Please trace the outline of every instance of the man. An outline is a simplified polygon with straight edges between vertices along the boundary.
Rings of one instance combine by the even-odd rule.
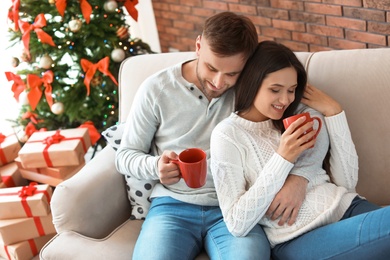
[[[223,12],[208,18],[205,22],[202,34],[196,38],[196,49],[197,59],[178,64],[149,77],[140,87],[129,114],[121,144],[116,156],[116,166],[119,172],[140,179],[159,180],[152,192],[150,209],[142,228],[133,253],[133,259],[194,259],[204,248],[212,259],[270,259],[270,250],[268,241],[261,227],[257,225],[246,237],[235,237],[230,234],[223,220],[210,170],[208,174],[206,183],[203,187],[196,189],[189,188],[181,178],[178,166],[170,161],[177,159],[177,154],[188,148],[195,147],[203,149],[209,156],[210,136],[213,128],[234,110],[234,94],[233,87],[248,58],[252,55],[258,43],[257,33],[253,24],[248,18],[229,12]],[[273,207],[280,211],[284,208],[277,202]]]

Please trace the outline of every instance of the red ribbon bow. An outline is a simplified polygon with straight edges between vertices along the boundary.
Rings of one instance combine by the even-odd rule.
[[[8,17],[10,20],[14,22],[15,26],[15,31],[18,31],[19,29],[19,23],[18,25],[19,20],[19,16],[20,0],[12,0],[12,6],[9,11],[8,13]]]
[[[38,39],[43,43],[46,43],[52,46],[55,46],[55,44],[52,39],[52,38],[48,33],[44,32],[41,28],[46,26],[46,20],[43,13],[37,15],[33,24],[29,24],[28,22],[20,21],[22,20],[19,21],[22,33],[23,33],[22,40],[28,56],[30,58],[29,44],[30,40],[30,32],[34,30],[37,35]]]
[[[85,59],[81,59],[81,65],[84,72],[86,72],[84,83],[86,85],[87,91],[87,96],[89,96],[90,92],[90,82],[92,79],[97,70],[98,70],[107,76],[109,76],[113,82],[117,85],[118,84],[116,80],[109,70],[109,57],[107,56],[99,61],[98,63],[94,64],[91,62]]]
[[[89,4],[87,0],[80,0],[80,8],[82,12],[84,18],[87,24],[90,22],[90,16],[92,13],[92,8],[90,4]],[[67,4],[66,0],[57,0],[56,3],[56,7],[61,16],[64,16],[65,11]]]
[[[88,128],[89,135],[91,140],[91,144],[92,146],[100,139],[101,135],[97,130],[94,125],[92,121],[86,121],[86,122],[80,125],[79,128]]]
[[[28,94],[28,99],[32,110],[36,110],[35,109],[42,95],[42,91],[41,86],[44,85],[45,89],[45,93],[46,99],[50,107],[51,107],[53,103],[52,94],[52,88],[51,84],[53,81],[54,75],[52,71],[48,71],[43,74],[42,78],[36,75],[32,74],[27,75],[27,82],[30,89],[29,93]]]
[[[30,119],[31,122],[35,124],[38,124],[37,116],[38,115],[29,111],[25,112],[22,116],[22,119]]]
[[[57,130],[54,135],[47,137],[43,140],[43,143],[47,145],[48,146],[52,145],[53,144],[60,143],[64,138],[65,140],[65,137],[61,135],[59,130]]]
[[[27,186],[23,186],[21,190],[18,192],[18,196],[22,198],[32,196],[34,195],[36,190],[37,190],[37,186],[36,188],[37,183],[36,182],[32,182]]]
[[[138,0],[125,0],[124,6],[125,6],[128,12],[132,18],[136,21],[137,21],[138,17],[138,10],[134,6],[138,4]]]
[[[5,72],[6,77],[8,81],[14,81],[14,82],[11,89],[14,94],[14,98],[19,102],[19,95],[24,91],[26,87],[24,82],[19,75],[17,75],[11,72]]]

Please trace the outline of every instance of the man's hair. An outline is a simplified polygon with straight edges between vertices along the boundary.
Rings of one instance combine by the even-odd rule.
[[[238,15],[231,12],[222,12],[208,18],[205,22],[202,37],[205,38],[211,49],[216,55],[225,56],[230,56],[242,53],[244,54],[245,59],[248,59],[256,49],[258,42],[258,37],[256,29],[254,25],[250,19],[242,15]]]

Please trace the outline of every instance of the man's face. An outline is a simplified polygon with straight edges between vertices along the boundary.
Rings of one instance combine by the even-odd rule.
[[[242,53],[231,56],[219,56],[212,52],[205,38],[199,35],[196,42],[196,52],[198,57],[196,69],[196,74],[200,85],[198,87],[206,96],[210,100],[219,97],[236,83],[239,75],[243,69],[246,61]]]

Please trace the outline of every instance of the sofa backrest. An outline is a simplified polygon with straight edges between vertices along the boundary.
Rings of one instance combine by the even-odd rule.
[[[390,183],[390,119],[388,114],[390,110],[390,48],[380,48],[378,49],[345,50],[325,51],[313,53],[305,52],[296,52],[297,57],[304,64],[308,74],[309,83],[323,90],[340,102],[346,112],[352,135],[359,157],[359,179],[357,191],[371,201],[381,205],[390,205],[390,191],[388,187]],[[172,53],[152,54],[136,56],[127,59],[122,63],[119,75],[119,112],[120,122],[124,122],[130,110],[134,95],[139,86],[146,77],[162,69],[187,59],[195,58],[195,52],[176,52]]]

